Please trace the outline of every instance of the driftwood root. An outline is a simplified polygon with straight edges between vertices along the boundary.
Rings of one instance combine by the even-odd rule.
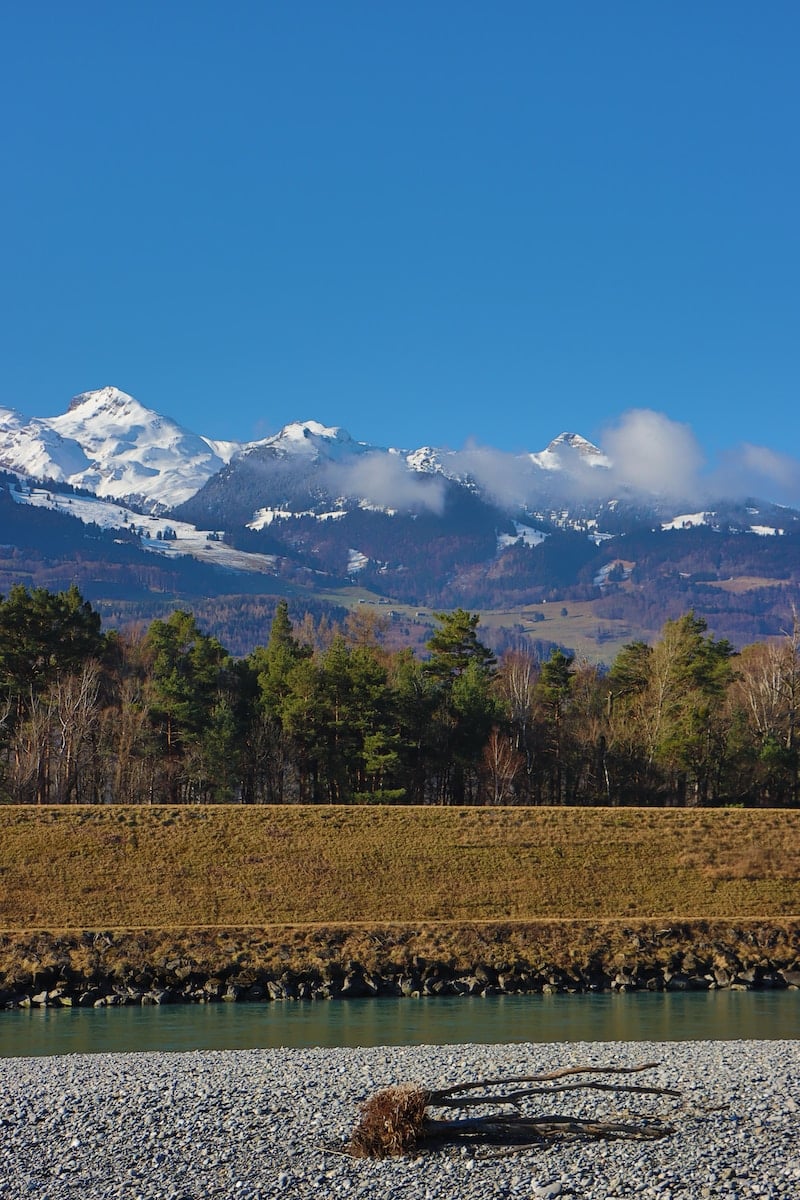
[[[417,1152],[422,1148],[462,1141],[519,1148],[554,1140],[604,1139],[653,1140],[674,1134],[674,1127],[653,1117],[623,1122],[616,1120],[587,1120],[555,1114],[528,1116],[519,1110],[529,1097],[582,1089],[680,1096],[676,1089],[588,1081],[541,1087],[569,1075],[609,1074],[627,1075],[657,1066],[652,1062],[635,1068],[575,1066],[537,1075],[468,1081],[438,1090],[412,1084],[392,1086],[375,1093],[360,1106],[360,1118],[347,1146],[347,1154],[359,1158],[384,1158]],[[485,1115],[455,1118],[434,1118],[428,1109],[465,1109],[480,1106],[496,1110]]]

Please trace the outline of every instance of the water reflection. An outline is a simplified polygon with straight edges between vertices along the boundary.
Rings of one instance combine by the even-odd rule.
[[[360,1000],[306,1003],[228,1004],[105,1009],[35,1009],[0,1013],[0,1057],[124,1051],[294,1047],[573,1041],[740,1039],[800,1038],[800,991],[746,992],[713,991],[700,993],[518,996]]]

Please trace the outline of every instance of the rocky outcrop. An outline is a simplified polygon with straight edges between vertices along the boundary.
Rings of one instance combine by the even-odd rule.
[[[448,933],[481,938],[489,960],[465,961],[463,954],[429,958],[413,952],[415,934],[395,927],[371,952],[370,963],[336,954],[349,936],[337,929],[311,934],[307,943],[293,946],[291,967],[257,962],[258,957],[288,958],[287,948],[270,942],[270,931],[215,931],[215,944],[183,944],[178,952],[164,956],[165,933],[80,933],[56,936],[39,932],[25,943],[21,935],[0,937],[0,1007],[98,1007],[124,1005],[324,1000],[392,996],[481,996],[508,994],[657,991],[800,989],[800,953],[798,924],[788,921],[778,929],[762,924],[719,929],[700,923],[659,930],[650,925],[581,927],[561,943],[561,954],[553,953],[551,928],[546,931],[552,942],[547,954],[534,926],[465,927]],[[324,947],[328,961],[318,962]]]

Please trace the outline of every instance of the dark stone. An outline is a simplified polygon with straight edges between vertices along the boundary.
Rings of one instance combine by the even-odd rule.
[[[362,972],[359,970],[347,974],[342,985],[340,994],[345,998],[363,998],[375,994],[370,988],[367,983]]]
[[[102,994],[99,988],[91,988],[79,995],[77,1004],[81,1007],[93,1007],[98,999],[102,999]]]
[[[407,975],[401,977],[399,983],[400,991],[403,996],[418,996],[420,993],[421,983],[418,975]]]

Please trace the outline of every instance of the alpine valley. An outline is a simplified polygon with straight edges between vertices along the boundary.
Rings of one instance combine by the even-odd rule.
[[[604,451],[576,433],[561,433],[543,450],[512,455],[489,449],[383,448],[355,440],[342,429],[309,421],[290,423],[273,436],[249,443],[223,442],[192,433],[112,386],[76,396],[62,415],[43,419],[0,408],[0,593],[19,583],[58,589],[75,583],[109,624],[123,627],[185,607],[233,653],[244,654],[264,639],[276,597],[287,596],[294,614],[339,619],[350,609],[373,606],[388,642],[418,644],[429,634],[432,611],[460,606],[482,612],[481,636],[497,650],[525,641],[567,647],[595,661],[610,660],[625,641],[653,638],[666,620],[693,608],[715,634],[739,646],[786,629],[800,585],[800,513],[760,497],[686,497],[649,494],[626,483]]]

